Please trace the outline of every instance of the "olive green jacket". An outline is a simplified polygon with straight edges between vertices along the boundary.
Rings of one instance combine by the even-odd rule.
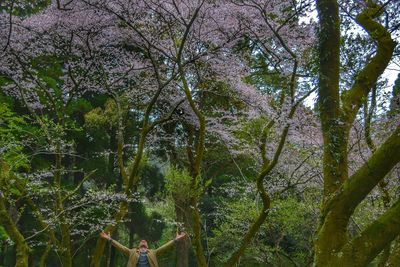
[[[112,240],[112,245],[116,247],[119,250],[125,255],[129,257],[127,267],[136,267],[139,259],[139,249],[136,248],[130,249],[124,246],[118,242],[114,240]],[[147,256],[151,267],[158,267],[157,256],[170,248],[175,242],[175,240],[172,240],[157,249],[154,250],[150,249],[147,250]]]

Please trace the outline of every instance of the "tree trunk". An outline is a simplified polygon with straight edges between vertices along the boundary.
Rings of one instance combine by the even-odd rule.
[[[349,221],[355,209],[372,190],[400,160],[396,153],[400,144],[400,138],[393,134],[350,179],[348,177],[348,160],[347,149],[350,129],[361,106],[379,77],[388,65],[393,54],[394,44],[389,32],[374,19],[380,14],[381,7],[371,2],[367,6],[356,18],[356,22],[361,26],[378,45],[376,53],[358,74],[350,90],[340,94],[339,86],[340,64],[340,29],[339,8],[336,0],[317,0],[317,6],[319,17],[319,97],[318,101],[324,142],[324,200],[321,219],[315,243],[315,254],[314,265],[318,267],[341,266],[365,266],[383,250],[397,234],[398,228],[395,223],[398,219],[396,212],[398,208],[397,203],[383,215],[352,240],[348,240],[347,232]],[[380,233],[376,231],[381,223],[388,227],[384,232]]]
[[[190,245],[189,240],[186,238],[177,243],[176,248],[176,267],[188,267],[189,261],[189,253]],[[188,206],[187,203],[183,203],[178,200],[179,199],[174,198],[175,205],[175,210],[176,218],[177,222],[184,226],[184,228],[188,228],[190,225],[189,218],[190,214],[188,210],[186,210]]]
[[[71,241],[70,232],[70,228],[66,217],[64,205],[64,197],[62,193],[62,161],[63,155],[61,151],[61,147],[60,143],[57,143],[56,146],[55,162],[54,181],[54,187],[56,191],[55,194],[56,199],[55,200],[55,208],[54,206],[56,212],[59,216],[59,220],[61,236],[61,240],[59,248],[60,252],[60,256],[63,266],[64,267],[72,267]]]
[[[10,173],[9,166],[4,162],[0,159],[0,224],[5,230],[8,235],[15,244],[16,256],[16,267],[28,267],[29,253],[29,247],[23,235],[22,235],[14,221],[10,215],[6,206],[6,200],[1,189],[2,189],[4,180],[9,178]]]
[[[201,176],[201,167],[203,159],[205,148],[206,124],[205,117],[203,113],[196,105],[192,96],[190,88],[184,72],[179,62],[178,64],[178,70],[180,74],[180,78],[183,85],[184,92],[191,108],[196,115],[199,124],[198,137],[195,151],[196,153],[195,157],[191,163],[191,174],[192,180],[191,185],[194,192],[199,192],[200,187],[201,183],[199,180]],[[192,212],[191,211],[192,217],[193,243],[195,248],[197,263],[200,267],[208,267],[207,262],[202,243],[201,236],[201,216],[198,207],[199,200],[199,196],[193,196],[190,201]]]
[[[198,200],[197,198],[193,198],[191,202],[192,210],[192,227],[194,236],[193,237],[193,242],[195,246],[196,255],[198,267],[207,267],[208,265],[206,260],[201,238],[201,218],[200,213],[197,206],[198,204]]]
[[[14,222],[9,215],[5,205],[5,203],[0,191],[0,225],[2,225],[11,239],[15,243],[16,257],[16,267],[28,267],[29,248],[23,236],[18,229]]]
[[[395,242],[390,255],[389,256],[386,266],[389,267],[396,267],[400,266],[400,238],[399,236]]]
[[[50,244],[46,246],[45,250],[41,256],[40,259],[39,263],[39,267],[46,267],[46,261],[51,251],[52,247]]]
[[[377,267],[385,267],[390,255],[391,249],[391,244],[389,244],[383,251],[380,256],[379,259]]]
[[[61,227],[62,238],[61,243],[61,256],[63,267],[72,267],[72,258],[71,249],[70,230],[68,224],[62,222]]]
[[[177,259],[176,263],[176,267],[188,267],[189,265],[189,251],[190,247],[189,240],[186,238],[182,240],[177,244],[176,253],[176,259]]]

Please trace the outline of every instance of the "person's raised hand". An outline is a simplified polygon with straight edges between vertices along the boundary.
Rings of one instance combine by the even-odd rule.
[[[179,233],[177,230],[175,239],[178,240],[179,240],[185,237],[186,235],[186,233],[184,232]]]
[[[109,240],[111,239],[110,233],[109,232],[105,233],[106,232],[101,232],[100,235],[102,238]]]

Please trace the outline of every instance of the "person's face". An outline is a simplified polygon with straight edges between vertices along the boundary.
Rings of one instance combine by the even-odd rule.
[[[139,248],[141,252],[143,252],[147,251],[148,247],[147,241],[145,240],[141,240],[139,244]]]

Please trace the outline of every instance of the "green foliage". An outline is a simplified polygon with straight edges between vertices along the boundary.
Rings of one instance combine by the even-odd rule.
[[[223,200],[217,209],[217,218],[215,222],[217,226],[212,232],[213,236],[209,241],[213,250],[218,251],[218,254],[213,258],[216,266],[219,266],[226,261],[235,248],[239,247],[240,241],[253,219],[258,215],[259,209],[257,203],[252,199],[250,195],[247,196],[244,194],[232,199]],[[260,236],[268,230],[263,225],[256,240],[259,240]],[[254,253],[254,248],[258,246],[254,244],[248,248],[248,252]],[[252,255],[256,257],[259,255]]]
[[[165,174],[166,183],[166,187],[167,191],[177,198],[181,199],[183,201],[187,200],[199,193],[193,188],[192,183],[192,178],[189,173],[186,169],[180,169],[171,165],[167,170]]]
[[[8,236],[4,228],[5,227],[0,226],[0,242],[5,240],[9,237]]]
[[[269,122],[268,118],[264,117],[265,116],[261,116],[251,120],[247,120],[242,122],[240,129],[235,132],[236,136],[248,144],[252,144],[257,140],[261,140],[263,130]]]
[[[105,127],[105,126],[109,127],[113,127],[117,126],[120,116],[123,116],[123,110],[119,110],[116,101],[113,99],[109,98],[105,103],[103,108],[99,107],[93,109],[85,114],[85,122],[88,127],[94,128]],[[122,98],[120,105],[122,105],[121,109],[126,110],[126,104]]]
[[[101,127],[108,124],[107,118],[104,114],[102,109],[98,107],[98,108],[93,109],[89,112],[85,114],[85,121],[87,126],[90,127],[94,128],[97,127]]]
[[[315,199],[320,192],[314,190],[310,190],[304,193],[305,198],[299,199],[295,197],[279,198],[273,202],[267,221],[261,228],[251,244],[246,250],[246,252],[241,261],[241,266],[264,266],[265,262],[272,262],[278,266],[294,266],[293,261],[300,266],[304,266],[311,256],[310,252],[313,245],[312,235],[315,230],[316,223],[318,219],[318,214]],[[223,263],[240,243],[249,226],[258,215],[260,211],[260,203],[254,195],[247,192],[239,193],[242,186],[238,184],[236,186],[231,183],[231,187],[236,188],[239,192],[235,191],[235,197],[229,198],[224,198],[217,208],[216,226],[213,230],[209,243],[213,250],[218,251],[213,259],[216,267]]]
[[[4,160],[14,168],[16,169],[21,167],[28,168],[28,160],[27,156],[23,153],[24,149],[24,144],[23,139],[26,134],[25,129],[27,125],[26,121],[27,117],[18,115],[10,109],[8,104],[3,102],[4,103],[0,103],[0,157]]]
[[[78,99],[73,99],[69,105],[68,104],[67,111],[69,115],[72,115],[78,113],[78,112],[83,114],[87,112],[92,109],[92,105],[87,99],[81,98],[76,98]]]
[[[12,11],[12,15],[25,16],[36,13],[40,11],[44,8],[51,3],[51,0],[39,0],[19,1],[26,4],[16,6],[15,2],[17,2],[14,0],[5,0],[0,2],[0,12],[5,12],[9,13]],[[13,6],[13,8],[11,11],[11,6]]]
[[[165,180],[159,165],[156,164],[149,161],[143,168],[141,176],[142,178],[142,183],[145,189],[145,194],[147,198],[160,197],[163,191],[164,193]]]

